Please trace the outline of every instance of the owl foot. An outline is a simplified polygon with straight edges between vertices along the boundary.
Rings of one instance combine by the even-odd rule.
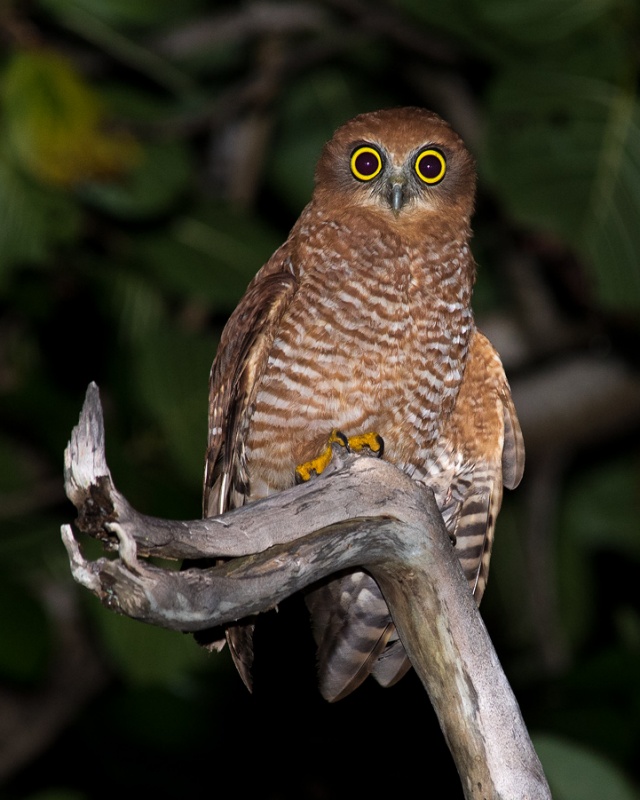
[[[362,453],[366,450],[378,458],[382,457],[384,449],[384,440],[380,435],[374,432],[369,432],[350,437],[348,437],[337,429],[333,429],[327,440],[327,446],[320,456],[296,467],[296,482],[300,483],[308,481],[313,477],[322,473],[332,460],[333,450],[333,445],[338,445],[345,448],[348,453]]]

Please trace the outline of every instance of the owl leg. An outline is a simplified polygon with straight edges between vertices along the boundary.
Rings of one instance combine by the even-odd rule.
[[[298,483],[305,482],[315,475],[319,475],[326,469],[332,458],[332,445],[337,444],[343,447],[349,452],[359,453],[367,450],[377,457],[382,457],[384,449],[384,442],[381,436],[373,431],[349,437],[337,429],[333,429],[329,435],[326,448],[318,457],[296,467],[296,479]]]

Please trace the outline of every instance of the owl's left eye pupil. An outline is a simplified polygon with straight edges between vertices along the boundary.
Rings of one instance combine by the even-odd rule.
[[[359,180],[364,181],[368,181],[376,177],[382,169],[383,164],[381,154],[371,146],[361,146],[352,153],[350,165],[353,175]]]
[[[356,157],[355,162],[356,169],[362,174],[368,176],[374,174],[378,167],[379,159],[369,152],[364,152]]]

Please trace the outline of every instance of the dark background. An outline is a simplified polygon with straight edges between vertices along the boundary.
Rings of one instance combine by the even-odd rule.
[[[640,618],[637,587],[640,562],[640,114],[637,91],[640,60],[640,7],[631,0],[430,0],[218,3],[201,0],[15,0],[0,7],[0,781],[6,798],[110,798],[126,789],[155,796],[224,796],[249,791],[266,798],[335,798],[375,794],[461,797],[459,781],[426,695],[412,673],[388,691],[370,682],[336,706],[323,702],[315,688],[314,651],[304,604],[294,597],[259,625],[254,695],[246,693],[225,655],[207,655],[188,636],[152,629],[109,613],[72,582],[58,528],[76,516],[62,489],[62,454],[90,379],[99,383],[106,415],[108,461],[117,485],[139,510],[161,517],[198,517],[205,442],[208,373],[222,325],[254,273],[284,237],[310,195],[315,158],[336,127],[358,112],[402,104],[427,106],[451,121],[477,157],[480,178],[473,248],[480,267],[474,305],[479,324],[502,353],[523,426],[528,460],[523,485],[504,500],[483,614],[558,800],[640,798]],[[98,556],[95,542],[82,542],[87,554]]]

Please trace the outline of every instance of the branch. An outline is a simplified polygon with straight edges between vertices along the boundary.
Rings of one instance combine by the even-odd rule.
[[[379,584],[408,655],[429,694],[460,775],[466,798],[543,800],[551,796],[519,710],[462,573],[431,491],[417,484],[392,465],[378,459],[336,455],[331,466],[318,479],[213,519],[172,522],[138,514],[115,488],[104,457],[104,429],[97,387],[92,383],[65,456],[65,482],[69,497],[79,510],[78,527],[118,548],[118,557],[86,562],[68,524],[61,529],[75,579],[95,593],[108,608],[147,622],[179,630],[197,630],[227,623],[270,609],[287,596],[334,572],[353,567],[364,567]],[[140,560],[142,553],[175,557],[234,557],[211,569],[163,570]]]

